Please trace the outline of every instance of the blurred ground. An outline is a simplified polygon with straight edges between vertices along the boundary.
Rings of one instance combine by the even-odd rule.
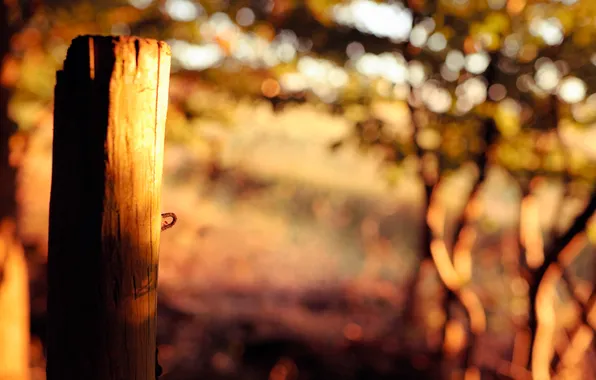
[[[334,155],[327,149],[328,143],[349,131],[343,121],[306,106],[275,114],[267,104],[237,108],[234,117],[238,128],[225,128],[216,123],[203,125],[198,134],[217,143],[219,157],[214,165],[209,145],[167,143],[162,211],[177,213],[178,224],[162,234],[159,280],[159,328],[160,360],[165,370],[164,379],[383,379],[388,378],[436,379],[439,375],[428,354],[435,347],[443,314],[436,298],[437,277],[429,270],[418,296],[422,299],[417,326],[407,325],[401,314],[406,297],[404,287],[417,262],[418,228],[421,222],[421,200],[416,183],[406,175],[396,186],[389,186],[380,173],[378,161],[374,156],[364,159],[349,147]],[[485,214],[475,255],[473,289],[477,291],[487,309],[488,329],[475,354],[478,362],[493,372],[510,359],[516,322],[523,321],[527,303],[525,288],[506,276],[500,263],[508,250],[502,237],[516,225],[518,196],[498,172],[493,175],[486,196]],[[31,264],[33,332],[39,335],[43,333],[45,300],[44,270],[50,181],[52,117],[48,113],[30,137],[19,175],[20,226]],[[461,207],[463,180],[454,180],[443,195],[450,213]],[[541,199],[546,213],[544,224],[553,220],[554,207],[549,207],[558,189],[554,189]],[[558,309],[560,325],[573,320],[573,311],[562,306]]]

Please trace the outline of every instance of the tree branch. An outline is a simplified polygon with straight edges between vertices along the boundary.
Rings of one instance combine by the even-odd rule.
[[[587,204],[583,211],[577,216],[569,228],[561,235],[554,240],[545,253],[545,259],[541,266],[536,269],[532,274],[532,280],[529,291],[529,319],[528,323],[530,331],[531,342],[529,357],[533,361],[532,356],[537,347],[536,337],[539,323],[537,306],[537,298],[541,284],[549,268],[553,265],[557,265],[560,256],[563,251],[572,241],[575,236],[585,230],[589,220],[596,210],[596,191],[593,191]]]

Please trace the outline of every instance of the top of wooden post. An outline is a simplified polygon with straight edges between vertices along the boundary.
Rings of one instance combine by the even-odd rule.
[[[132,36],[112,36],[90,35],[82,35],[73,39],[67,53],[63,69],[59,72],[67,72],[76,76],[80,75],[84,78],[101,80],[111,76],[116,54],[115,49],[120,49],[123,47],[128,50],[134,49],[134,56],[138,59],[140,55],[140,51],[142,46],[150,47],[154,46],[158,49],[145,49],[143,59],[153,58],[159,60],[162,53],[171,56],[171,50],[169,46],[166,42],[148,38],[144,38]]]

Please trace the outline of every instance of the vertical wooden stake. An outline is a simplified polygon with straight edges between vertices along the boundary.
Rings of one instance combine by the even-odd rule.
[[[164,42],[133,37],[81,36],[72,41],[62,70],[56,75],[52,182],[50,206],[48,273],[48,319],[47,380],[155,380],[157,274],[161,221],[160,210],[165,120],[168,101],[169,74],[171,55],[169,47]]]
[[[27,265],[22,247],[16,238],[16,224],[11,218],[5,218],[0,221],[0,380],[29,380],[29,302]]]

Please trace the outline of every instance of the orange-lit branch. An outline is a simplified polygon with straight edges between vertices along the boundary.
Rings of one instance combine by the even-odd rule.
[[[581,361],[589,347],[594,337],[594,333],[592,329],[586,325],[582,324],[573,335],[567,349],[563,354],[557,370],[558,379],[560,374],[564,373],[569,369],[576,367]]]
[[[476,230],[465,222],[477,218],[482,209],[477,197],[478,187],[482,181],[483,175],[475,185],[464,212],[463,218],[456,227],[455,242],[452,261],[444,239],[445,224],[446,216],[445,207],[435,202],[430,202],[427,214],[427,223],[434,237],[430,244],[430,253],[440,278],[444,285],[458,298],[468,315],[471,335],[468,344],[471,345],[475,335],[482,333],[486,330],[486,316],[480,300],[474,292],[463,287],[471,280],[472,270],[472,261],[471,252],[477,236]],[[443,349],[446,354],[453,354],[460,351],[464,346],[466,338],[461,325],[457,322],[447,320],[445,327],[445,334],[443,344]],[[467,364],[464,376],[465,380],[476,380],[480,378],[480,373],[478,369]]]
[[[565,276],[565,271],[577,257],[585,245],[588,244],[588,238],[586,232],[581,232],[573,238],[561,252],[558,259],[557,263],[551,265],[559,266],[561,273],[561,277],[565,277],[568,283],[570,281]],[[586,323],[594,330],[596,330],[596,307],[590,304],[590,295],[594,291],[593,287],[581,286],[572,286],[575,284],[567,284],[571,287],[570,292],[574,299],[585,312],[585,319],[582,323]]]
[[[536,300],[536,311],[538,324],[535,338],[534,338],[531,361],[531,370],[535,380],[551,380],[550,365],[554,352],[555,314],[554,304],[555,300],[555,287],[562,274],[558,265],[551,265],[547,270],[539,285]]]
[[[470,367],[472,368],[467,368],[464,375],[464,380],[481,380],[481,375],[480,370],[476,367]]]
[[[469,315],[470,321],[470,327],[473,333],[478,334],[483,333],[486,329],[486,316],[481,302],[477,295],[472,291],[465,288],[460,291],[458,295],[462,303],[466,309]]]
[[[550,379],[550,364],[554,351],[553,341],[554,341],[555,318],[554,305],[556,284],[562,279],[564,269],[572,263],[586,243],[587,235],[583,232],[573,237],[559,254],[558,261],[551,264],[548,268],[538,288],[536,304],[536,311],[538,319],[538,329],[534,343],[532,362],[532,372],[536,379]],[[575,364],[578,358],[591,342],[593,335],[593,331],[585,332],[586,326],[581,326],[573,337],[569,348],[563,356],[561,364],[565,369]],[[593,310],[587,310],[589,316]]]
[[[550,264],[538,287],[536,306],[536,312],[538,319],[538,327],[532,350],[532,372],[535,379],[550,379],[550,365],[554,352],[555,316],[554,306],[556,285],[562,278],[565,270],[575,259],[587,241],[586,233],[582,232],[572,238],[560,253],[557,261]],[[557,378],[565,378],[563,374],[572,369],[581,359],[592,341],[596,324],[596,307],[586,304],[579,295],[575,293],[575,299],[580,303],[580,307],[587,307],[586,313],[590,326],[582,324],[572,337],[568,348],[563,354],[559,365]],[[577,291],[572,288],[573,293]]]
[[[584,231],[588,222],[596,210],[596,191],[590,195],[588,203],[566,231],[555,239],[545,255],[545,259],[542,265],[536,269],[529,293],[530,297],[530,326],[532,335],[531,358],[532,362],[531,369],[535,380],[550,379],[550,366],[553,348],[552,337],[554,326],[554,286],[563,274],[558,263],[561,255],[566,256],[565,250],[575,240],[576,236]]]
[[[431,244],[431,253],[440,277],[444,284],[452,291],[456,294],[467,311],[470,319],[470,328],[474,334],[478,334],[484,332],[486,328],[486,317],[484,310],[480,301],[474,292],[468,289],[462,288],[466,282],[458,272],[450,260],[446,246],[442,239],[435,239]]]
[[[472,249],[476,241],[477,235],[476,231],[472,226],[467,226],[463,228],[459,238],[454,248],[453,257],[454,267],[457,272],[463,281],[467,282],[471,280],[472,272]]]
[[[462,350],[466,343],[466,334],[464,326],[459,321],[455,320],[448,320],[445,325],[445,335],[443,345],[443,352],[452,357],[458,354]]]
[[[568,267],[575,259],[579,254],[581,250],[588,242],[588,238],[586,232],[581,232],[576,235],[565,247],[559,254],[558,261],[563,268]]]
[[[496,370],[496,372],[502,375],[506,376],[511,379],[520,380],[533,380],[531,372],[526,369],[525,366],[521,366],[502,360]]]
[[[526,261],[529,267],[533,269],[538,268],[544,261],[544,245],[540,223],[540,215],[538,202],[535,197],[536,196],[529,195],[522,200],[520,220],[520,239],[525,249],[526,255]]]
[[[462,285],[462,280],[457,272],[450,259],[446,245],[443,239],[434,239],[431,243],[431,251],[432,257],[439,275],[442,281],[448,289],[454,292],[458,291]]]
[[[443,237],[445,229],[445,221],[446,217],[445,208],[437,202],[430,202],[427,213],[427,223],[434,235],[438,237]]]
[[[587,235],[582,232],[574,237],[559,254],[558,261],[549,266],[539,286],[537,295],[536,310],[538,318],[538,330],[534,345],[532,361],[532,372],[536,378],[548,379],[550,375],[550,364],[554,349],[553,344],[555,323],[554,318],[555,286],[562,278],[564,269],[572,263],[586,243]],[[593,330],[587,331],[588,326],[582,325],[571,340],[570,346],[562,358],[561,365],[565,368],[575,365],[592,340]],[[589,316],[593,310],[587,310]]]

